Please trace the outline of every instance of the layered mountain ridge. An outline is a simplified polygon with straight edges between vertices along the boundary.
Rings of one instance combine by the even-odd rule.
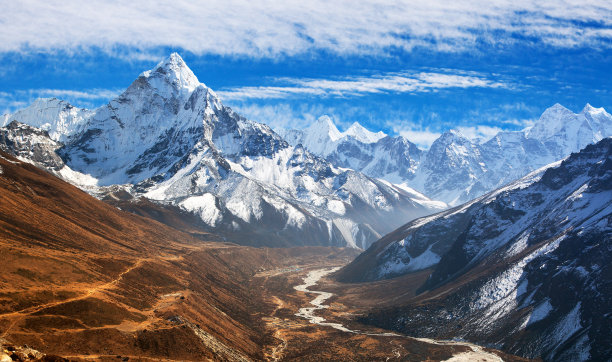
[[[341,133],[329,118],[325,116],[305,130],[281,130],[290,144],[303,144],[307,149],[337,165],[354,169],[373,177],[379,177],[395,184],[405,185],[433,199],[442,201],[454,206],[471,200],[517,179],[541,167],[564,158],[590,144],[612,135],[612,116],[602,108],[595,108],[588,104],[578,115],[557,103],[545,111],[533,126],[521,131],[502,131],[484,143],[473,142],[455,129],[444,133],[426,150],[422,150],[402,136],[394,137],[368,131],[359,133],[367,136],[354,135],[352,130],[365,128],[355,123],[347,132]]]
[[[561,161],[550,165],[508,185],[454,209],[413,221],[384,237],[336,275],[340,280],[353,282],[379,280],[430,269],[429,278],[418,288],[422,294],[403,304],[369,314],[363,321],[419,336],[439,338],[464,338],[477,343],[492,345],[510,352],[531,358],[539,356],[551,361],[604,360],[612,354],[609,346],[611,317],[607,307],[612,303],[610,269],[612,253],[612,138],[606,138]]]
[[[67,177],[63,178],[100,197],[121,185],[122,189],[135,197],[145,197],[163,204],[169,204],[199,215],[209,230],[219,232],[244,243],[275,245],[332,245],[365,248],[382,235],[405,221],[444,208],[444,203],[434,202],[414,191],[366,176],[359,172],[338,168],[300,146],[292,146],[267,126],[245,119],[223,104],[213,91],[200,82],[176,52],[151,70],[142,73],[121,95],[96,110],[81,110],[55,99],[39,100],[28,109],[4,116],[5,131],[11,133],[24,128],[10,122],[17,121],[44,128],[50,138],[42,143],[50,145],[46,152],[32,152],[28,148],[5,144],[2,148],[45,168],[48,162],[42,158],[59,156],[71,175],[79,175],[78,179]],[[21,137],[11,137],[26,145],[32,144],[21,130]],[[87,188],[78,180],[87,179]]]

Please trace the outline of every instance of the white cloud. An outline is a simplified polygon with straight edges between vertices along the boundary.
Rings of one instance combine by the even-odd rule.
[[[518,126],[522,129],[533,126],[537,120],[535,119],[510,119],[502,121],[502,123],[510,125]]]
[[[612,35],[612,3],[608,0],[496,0],[449,1],[445,0],[413,1],[285,0],[216,0],[197,2],[187,0],[161,1],[132,0],[128,2],[96,0],[87,1],[67,0],[22,0],[3,2],[0,14],[0,52],[37,50],[79,50],[95,47],[113,53],[118,45],[142,50],[168,46],[200,54],[242,55],[264,57],[296,54],[321,49],[341,54],[380,53],[381,49],[410,49],[418,45],[450,52],[472,48],[477,44],[499,44],[528,41],[561,47],[588,46],[610,47]]]
[[[121,90],[111,89],[94,89],[84,90],[52,89],[42,88],[38,89],[17,90],[12,93],[4,92],[0,92],[0,111],[2,114],[11,113],[19,109],[27,107],[30,104],[37,98],[49,98],[54,97],[67,101],[75,106],[83,108],[92,108],[113,98],[120,94]]]
[[[109,100],[117,96],[121,92],[117,90],[103,89],[79,90],[53,89],[34,89],[26,91],[26,92],[35,97],[56,97],[62,99],[70,99],[93,100],[100,100],[98,99]]]
[[[490,139],[503,129],[499,127],[494,127],[482,125],[478,125],[474,126],[461,126],[457,128],[462,134],[471,140],[479,143],[484,142]]]
[[[359,95],[371,93],[406,93],[434,91],[445,88],[466,88],[475,87],[498,88],[509,88],[513,86],[497,80],[488,79],[486,75],[474,72],[459,72],[455,74],[450,74],[445,72],[390,73],[383,75],[377,75],[366,77],[348,77],[341,79],[310,79],[282,78],[275,80],[286,85],[279,86],[241,87],[223,90],[217,92],[223,99],[230,100],[284,98],[291,95],[325,95],[340,96]]]
[[[398,128],[394,129],[394,132],[404,137],[410,141],[414,143],[421,148],[428,149],[431,145],[441,134],[440,132],[431,131],[427,128],[420,129],[416,128],[409,127],[407,128]]]
[[[302,129],[308,126],[317,120],[321,115],[326,114],[334,118],[335,109],[318,105],[307,105],[303,104],[297,105],[293,104],[281,103],[272,105],[244,104],[234,105],[232,108],[239,113],[249,119],[269,125],[273,129],[283,128],[288,129]]]

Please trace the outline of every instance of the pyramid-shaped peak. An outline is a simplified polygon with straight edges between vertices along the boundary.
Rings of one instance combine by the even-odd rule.
[[[321,115],[314,124],[316,125],[330,127],[336,127],[332,119],[327,115]]]
[[[562,130],[570,124],[576,124],[577,122],[581,122],[573,112],[560,104],[557,103],[544,111],[537,122],[528,130],[527,135],[528,138],[537,139],[542,141],[558,135]]]
[[[189,69],[188,67],[182,58],[178,53],[174,52],[173,53],[172,53],[165,59],[159,63],[156,67],[156,69],[159,68],[170,69],[174,69],[179,70],[177,69],[185,68]]]
[[[305,130],[305,140],[307,144],[311,144],[312,142],[321,143],[325,143],[330,140],[335,141],[342,137],[342,133],[339,131],[330,117],[326,115],[320,117]]]
[[[195,75],[178,53],[174,52],[164,60],[160,62],[151,70],[143,72],[141,75],[150,80],[153,85],[160,89],[165,88],[162,84],[171,84],[176,87],[186,90],[189,92],[193,91],[195,88],[201,84]]]
[[[451,129],[445,132],[444,132],[440,138],[450,139],[454,139],[469,140],[462,132],[456,129]]]
[[[562,113],[569,114],[573,114],[573,112],[559,103],[557,103],[552,106],[546,109],[541,116],[541,118],[549,115],[560,114],[564,114]]]

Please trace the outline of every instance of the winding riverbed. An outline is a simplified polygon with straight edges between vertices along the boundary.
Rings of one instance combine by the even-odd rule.
[[[313,306],[309,307],[300,308],[296,316],[308,319],[311,323],[323,326],[328,326],[345,332],[359,334],[374,336],[401,336],[394,333],[369,333],[360,331],[352,330],[339,323],[327,322],[325,318],[313,314],[318,310],[329,308],[329,306],[322,303],[334,295],[332,293],[307,289],[315,285],[316,285],[321,278],[340,269],[342,267],[337,267],[329,269],[320,269],[309,272],[307,276],[303,279],[304,283],[293,288],[296,290],[307,293],[316,294],[318,296],[309,303]]]
[[[340,269],[340,267],[326,269],[319,269],[309,272],[303,280],[303,284],[298,285],[294,287],[295,290],[303,292],[318,295],[308,303],[313,306],[300,308],[296,316],[307,319],[311,323],[334,328],[338,330],[350,333],[374,336],[405,337],[401,335],[393,333],[369,333],[360,331],[352,330],[339,323],[328,322],[325,318],[315,315],[316,311],[329,308],[329,305],[322,304],[335,294],[322,291],[310,290],[309,288],[316,285],[321,278]],[[407,337],[424,342],[439,345],[453,345],[469,347],[472,351],[457,354],[447,361],[457,362],[478,360],[485,362],[503,362],[503,359],[492,353],[487,352],[480,346],[466,342],[441,340],[435,340],[427,338],[419,338]]]

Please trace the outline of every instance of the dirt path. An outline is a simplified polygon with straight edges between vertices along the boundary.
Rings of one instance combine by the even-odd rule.
[[[74,297],[62,300],[30,307],[18,311],[2,314],[0,314],[0,318],[16,318],[3,333],[0,337],[5,338],[15,325],[25,317],[32,314],[48,308],[67,303],[85,299],[101,291],[110,289],[118,284],[125,275],[139,267],[145,262],[152,260],[148,258],[142,258],[144,259],[139,259],[131,266],[122,272],[114,279],[106,283],[98,285],[88,289],[84,294]]]

